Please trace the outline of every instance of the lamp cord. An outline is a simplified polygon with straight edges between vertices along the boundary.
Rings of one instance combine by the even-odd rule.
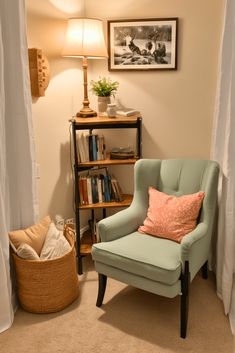
[[[83,0],[83,10],[84,18],[86,18],[86,9],[85,0]]]
[[[69,140],[70,146],[70,165],[72,177],[73,187],[73,193],[72,198],[73,202],[72,206],[75,213],[75,201],[74,203],[75,197],[75,182],[73,166],[73,161],[72,163],[73,159],[72,140],[72,124],[71,122],[69,126],[69,130],[70,142]]]

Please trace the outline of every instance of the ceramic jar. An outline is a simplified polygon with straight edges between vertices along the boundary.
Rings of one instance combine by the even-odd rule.
[[[107,105],[107,116],[111,118],[116,117],[116,104],[114,103],[110,103],[108,104]]]

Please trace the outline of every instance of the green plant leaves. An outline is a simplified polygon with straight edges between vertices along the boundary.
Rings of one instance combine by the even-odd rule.
[[[92,86],[91,90],[95,95],[103,97],[111,96],[115,96],[115,94],[118,88],[119,84],[117,81],[111,81],[111,79],[109,78],[104,77],[96,81],[92,80],[91,82],[91,86]]]

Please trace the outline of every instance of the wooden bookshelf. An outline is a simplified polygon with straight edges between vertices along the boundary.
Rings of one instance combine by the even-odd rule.
[[[91,219],[95,221],[95,210],[99,209],[103,209],[103,217],[106,217],[106,208],[118,208],[127,207],[131,204],[133,196],[128,194],[122,195],[124,196],[124,200],[120,202],[104,202],[85,205],[80,205],[79,182],[79,178],[82,172],[89,169],[104,168],[108,166],[134,165],[137,160],[142,156],[142,144],[141,140],[142,126],[142,119],[139,113],[129,117],[117,116],[114,118],[109,118],[106,116],[99,116],[92,118],[83,118],[75,117],[70,120],[72,127],[72,137],[74,153],[73,155],[74,161],[74,166],[75,208],[76,232],[78,255],[78,273],[82,275],[82,262],[81,258],[91,252],[92,242],[91,232],[84,233],[80,240],[80,212],[83,210],[89,210],[91,214]],[[88,130],[91,135],[93,130],[98,130],[100,129],[136,129],[136,145],[135,158],[127,159],[110,159],[108,154],[106,160],[99,160],[83,162],[79,162],[78,153],[77,132],[83,130]]]

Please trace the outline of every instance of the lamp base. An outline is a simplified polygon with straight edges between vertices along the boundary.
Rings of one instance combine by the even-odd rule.
[[[82,109],[75,115],[78,117],[88,118],[89,117],[95,117],[97,116],[97,112],[96,112],[93,110],[89,108],[90,109]]]

